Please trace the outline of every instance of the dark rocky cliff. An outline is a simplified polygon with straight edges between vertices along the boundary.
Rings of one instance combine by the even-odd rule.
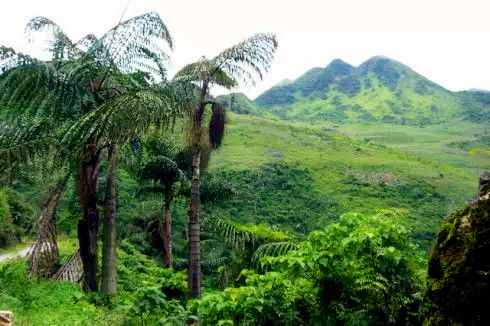
[[[429,261],[429,268],[427,281],[426,298],[430,305],[425,317],[424,325],[490,325],[490,182],[490,173],[486,172],[480,177],[479,192],[479,197],[467,207],[450,215],[443,224],[438,235],[436,244]]]

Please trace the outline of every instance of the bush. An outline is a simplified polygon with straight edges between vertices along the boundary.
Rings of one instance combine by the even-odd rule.
[[[290,280],[283,273],[271,272],[264,275],[258,275],[250,271],[244,270],[241,275],[247,277],[245,286],[206,293],[202,299],[190,302],[190,312],[199,315],[202,325],[297,325],[308,324],[310,316],[315,307],[312,283],[305,280]]]
[[[385,324],[412,323],[418,322],[419,308],[425,264],[418,249],[409,239],[410,231],[400,223],[394,222],[395,214],[390,213],[369,216],[354,214],[342,215],[340,222],[330,225],[323,231],[312,232],[299,249],[281,257],[262,259],[278,270],[286,271],[290,278],[298,278],[311,279],[318,288],[318,300],[322,313],[320,323],[341,322],[347,324],[364,324],[369,325],[379,323]]]
[[[261,276],[247,270],[241,273],[247,278],[244,286],[206,293],[203,298],[190,304],[190,312],[199,315],[203,325],[306,325],[340,324],[347,325],[398,324],[419,324],[419,308],[421,301],[422,282],[425,266],[419,250],[410,240],[410,230],[397,221],[397,215],[393,212],[385,212],[375,215],[345,214],[338,223],[331,224],[322,231],[312,232],[299,248],[281,256],[275,257],[262,257],[262,263],[268,266],[271,271]]]
[[[84,293],[79,284],[46,280],[29,279],[26,259],[12,260],[0,265],[0,308],[14,311],[16,323],[20,325],[172,325],[185,325],[187,317],[185,306],[186,277],[185,273],[159,267],[156,261],[143,255],[127,242],[123,242],[118,251],[118,292],[116,297],[101,293]],[[61,245],[62,255],[66,250],[66,244],[63,240]]]

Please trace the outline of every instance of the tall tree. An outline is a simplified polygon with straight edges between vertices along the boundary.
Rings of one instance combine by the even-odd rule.
[[[116,144],[113,143],[109,145],[108,152],[108,166],[106,174],[105,196],[104,209],[103,240],[102,265],[102,291],[111,294],[117,293],[117,279],[116,272],[117,268],[116,253],[116,177],[117,161]]]
[[[234,46],[225,50],[212,59],[203,58],[196,62],[186,66],[179,71],[174,78],[174,82],[191,82],[199,87],[198,101],[189,108],[190,120],[190,141],[192,160],[191,198],[188,211],[189,220],[188,225],[189,249],[188,288],[189,298],[199,298],[201,291],[200,230],[200,214],[201,210],[200,195],[200,169],[203,150],[203,120],[206,107],[210,106],[212,111],[209,129],[209,138],[212,148],[218,147],[221,143],[224,130],[225,116],[225,110],[213,100],[209,92],[213,84],[230,89],[237,86],[241,82],[249,82],[254,83],[255,78],[262,79],[264,73],[268,71],[278,44],[274,34],[257,34]]]
[[[115,275],[115,264],[111,263],[115,258],[115,190],[116,181],[115,177],[116,163],[115,157],[117,145],[131,140],[139,133],[147,129],[151,124],[164,125],[170,121],[178,112],[179,106],[173,95],[173,91],[171,86],[164,84],[153,86],[146,83],[145,79],[141,79],[138,83],[124,90],[114,99],[107,102],[93,110],[72,126],[65,136],[66,141],[74,140],[75,144],[83,144],[81,148],[75,151],[84,155],[87,151],[86,144],[97,144],[97,151],[92,149],[87,152],[98,155],[105,148],[109,148],[109,157],[115,158],[109,163],[106,186],[114,189],[106,189],[104,228],[109,228],[103,234],[114,234],[109,237],[104,237],[104,241],[112,241],[107,246],[102,259],[109,261],[103,262],[103,267],[111,269],[110,271],[103,271],[103,283],[109,282]],[[96,234],[89,234],[90,237],[96,240]],[[96,249],[92,257],[96,259]],[[103,285],[103,290],[107,289]]]
[[[153,184],[151,190],[163,193],[164,201],[162,207],[162,213],[158,223],[158,232],[162,241],[163,249],[163,263],[164,267],[172,267],[172,204],[175,197],[179,193],[178,185],[182,186],[182,183],[186,182],[186,178],[184,173],[179,167],[177,162],[173,160],[172,153],[166,153],[166,156],[161,155],[153,157],[143,168],[142,179],[151,181]]]
[[[160,63],[169,58],[160,47],[161,43],[166,43],[171,47],[172,41],[165,25],[157,14],[149,13],[122,22],[110,30],[99,39],[92,35],[88,35],[78,42],[72,42],[57,24],[44,17],[37,17],[28,22],[27,31],[49,31],[53,37],[49,48],[52,53],[53,60],[43,62],[19,55],[2,48],[3,60],[2,72],[1,99],[6,106],[16,107],[45,121],[58,122],[57,126],[62,129],[64,134],[63,143],[70,151],[76,170],[76,179],[83,215],[78,224],[78,235],[84,270],[84,290],[97,291],[97,237],[99,225],[99,215],[97,199],[100,160],[103,150],[112,144],[125,140],[148,127],[152,123],[162,124],[170,120],[175,108],[170,104],[169,88],[155,85],[155,80],[150,76],[162,73],[163,67]],[[53,128],[47,128],[40,135],[52,134]],[[147,73],[128,74],[143,71]]]
[[[70,174],[69,161],[66,153],[60,145],[60,134],[55,133],[56,125],[51,121],[27,114],[19,110],[4,107],[1,111],[2,118],[0,124],[0,165],[5,168],[0,172],[0,179],[8,184],[15,178],[21,178],[21,182],[32,182],[42,188],[35,193],[41,195],[37,212],[34,216],[35,220],[36,238],[31,246],[29,254],[29,273],[31,277],[42,277],[49,278],[54,274],[59,266],[59,256],[57,242],[56,217],[57,208],[67,184]],[[24,62],[33,62],[33,60],[10,49],[2,48],[6,51],[0,51],[0,57],[7,58],[3,63],[9,62],[15,66],[15,58],[22,58]],[[21,170],[30,171],[27,180],[17,175]],[[0,73],[0,79],[5,76]],[[51,130],[50,134],[45,132]],[[6,94],[1,94],[1,98]]]

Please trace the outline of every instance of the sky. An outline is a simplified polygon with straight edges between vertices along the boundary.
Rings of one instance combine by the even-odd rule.
[[[384,55],[403,63],[424,76],[448,89],[456,91],[474,88],[490,90],[490,0],[484,0],[303,0],[299,1],[279,0],[129,0],[100,0],[0,0],[0,45],[8,46],[29,54],[39,55],[39,44],[29,42],[24,32],[26,24],[31,17],[45,16],[57,22],[71,38],[76,40],[90,33],[100,36],[119,21],[124,11],[124,20],[149,11],[157,11],[167,25],[174,40],[175,48],[171,55],[170,75],[186,64],[194,61],[203,56],[212,57],[228,47],[258,32],[273,32],[278,36],[279,48],[269,73],[254,86],[244,86],[234,89],[254,98],[284,79],[294,79],[313,67],[324,67],[336,57],[356,66],[375,55]],[[227,91],[220,89],[213,89],[216,95]]]

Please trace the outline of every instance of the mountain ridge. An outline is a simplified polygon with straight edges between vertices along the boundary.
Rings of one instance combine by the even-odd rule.
[[[384,56],[375,56],[355,67],[340,59],[333,59],[325,68],[315,67],[307,71],[295,80],[286,82],[282,81],[252,100],[242,94],[238,94],[217,97],[219,101],[230,106],[233,111],[240,113],[261,115],[272,114],[284,119],[306,121],[328,120],[335,122],[383,122],[401,124],[424,125],[438,123],[457,118],[461,118],[479,122],[488,122],[490,118],[490,93],[473,91],[453,92],[431,81],[402,63]],[[231,105],[231,97],[238,101]]]

